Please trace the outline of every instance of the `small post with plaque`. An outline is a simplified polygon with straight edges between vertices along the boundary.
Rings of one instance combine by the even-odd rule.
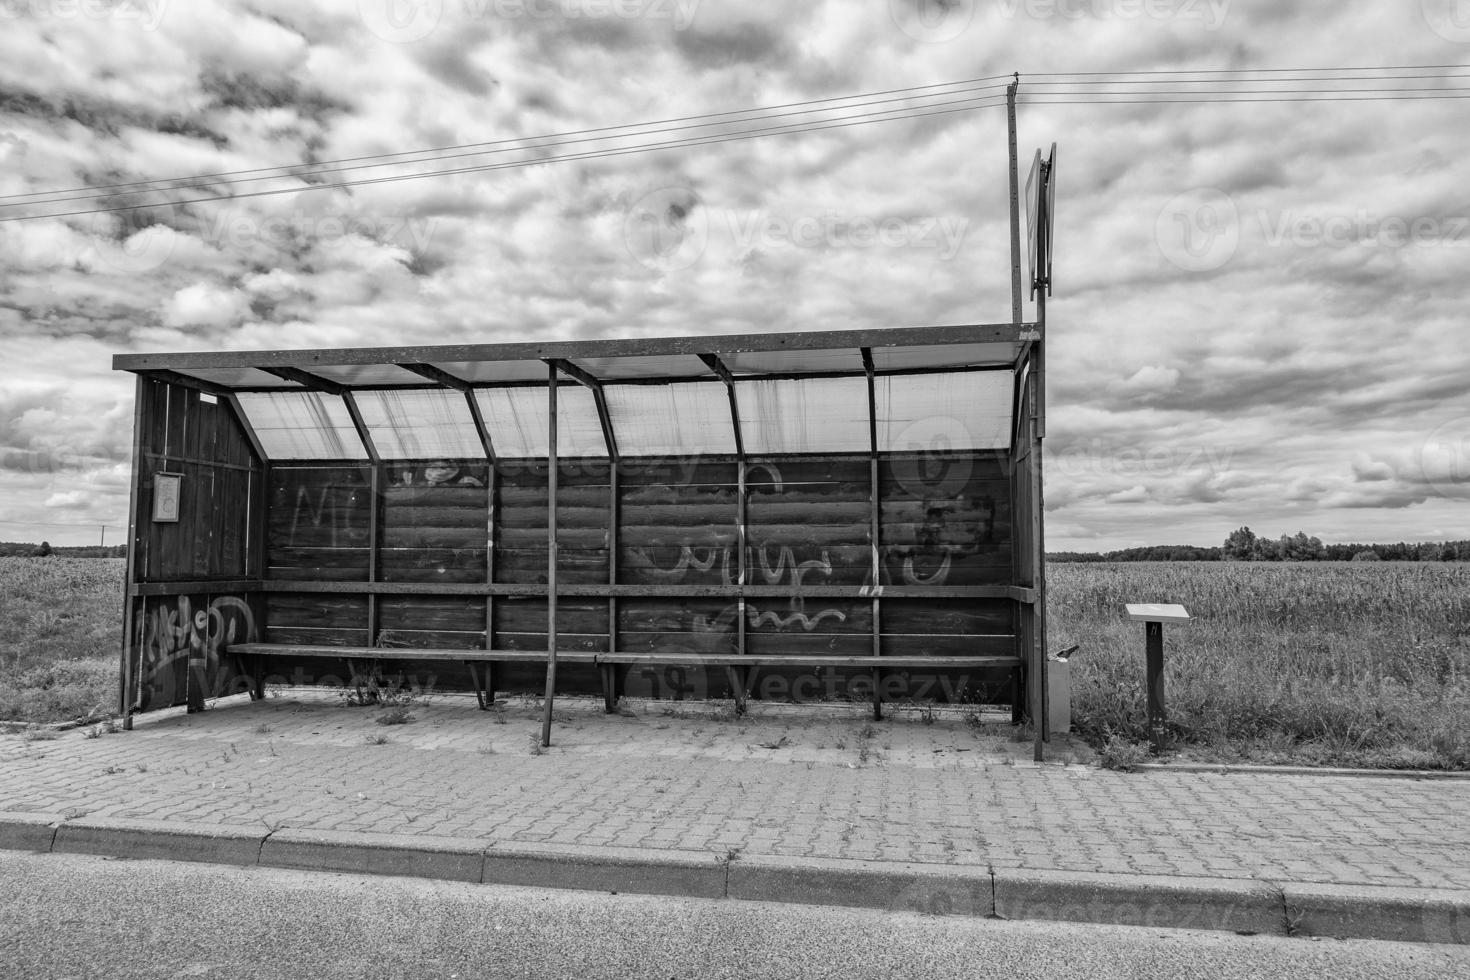
[[[1146,652],[1146,683],[1147,709],[1151,751],[1156,755],[1164,751],[1166,714],[1165,705],[1163,645],[1163,622],[1187,622],[1192,618],[1181,604],[1129,603],[1125,607],[1131,621],[1145,622]]]

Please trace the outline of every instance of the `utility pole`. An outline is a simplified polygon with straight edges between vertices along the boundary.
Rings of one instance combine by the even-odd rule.
[[[1011,241],[1012,293],[1012,322],[1019,326],[1022,320],[1022,290],[1019,187],[1016,110],[1016,99],[1019,83],[1019,74],[1015,73],[1013,82],[1007,88],[1008,142],[1009,156],[1009,186]]]

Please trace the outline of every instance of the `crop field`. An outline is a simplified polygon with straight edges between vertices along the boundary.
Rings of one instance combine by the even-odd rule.
[[[1050,650],[1080,645],[1072,664],[1074,730],[1098,747],[1112,738],[1141,743],[1147,736],[1143,682],[1143,626],[1126,620],[1126,602],[1177,602],[1189,607],[1193,622],[1165,627],[1169,729],[1175,748],[1188,757],[1206,760],[1406,768],[1470,769],[1470,563],[1221,563],[1049,564]],[[123,560],[53,558],[0,558],[0,720],[55,721],[115,710]]]
[[[1141,742],[1147,738],[1144,692],[1144,627],[1125,618],[1126,602],[1177,602],[1189,608],[1193,622],[1165,626],[1166,702],[1174,745],[1192,758],[1225,761],[1409,768],[1470,769],[1470,563],[1217,563],[1049,564],[1049,649],[1081,645],[1072,662],[1074,728],[1096,745],[1113,735]]]

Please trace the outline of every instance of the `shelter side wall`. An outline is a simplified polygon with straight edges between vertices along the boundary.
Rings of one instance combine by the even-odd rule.
[[[245,683],[223,651],[228,642],[258,639],[261,609],[251,587],[259,553],[257,528],[263,518],[261,494],[264,469],[229,402],[204,396],[189,388],[144,378],[138,387],[141,402],[137,416],[137,486],[130,541],[130,633],[124,650],[124,704],[132,711],[186,704],[202,706],[204,699],[245,690]],[[172,497],[176,480],[176,507],[164,498]]]

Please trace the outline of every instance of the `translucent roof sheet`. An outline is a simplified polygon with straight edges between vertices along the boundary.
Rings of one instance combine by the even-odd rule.
[[[368,364],[366,365],[333,365],[317,366],[310,369],[311,373],[343,384],[354,385],[421,385],[429,382],[424,377],[392,364]]]
[[[509,458],[546,457],[549,453],[549,413],[547,388],[541,387],[494,388],[476,389],[474,393],[497,456]],[[558,456],[563,457],[586,456],[605,457],[609,455],[592,392],[582,385],[558,385]]]
[[[745,451],[749,454],[868,452],[870,444],[867,379],[863,377],[809,378],[797,380],[768,380],[736,381],[735,387]]]
[[[876,347],[871,349],[875,367],[880,371],[935,367],[960,367],[976,365],[1012,364],[1015,354],[1007,348],[1003,358],[996,358],[996,345],[954,344],[919,347]]]
[[[875,405],[879,451],[940,451],[954,449],[1007,448],[1010,438],[1013,374],[1008,371],[982,371],[976,372],[879,377],[875,379]]]
[[[379,455],[386,459],[422,459],[483,457],[484,449],[464,395],[457,390],[362,390],[353,395],[364,423]]]
[[[816,373],[861,372],[864,368],[859,350],[854,348],[826,350],[778,350],[721,354],[720,358],[733,374],[748,374],[806,372]]]
[[[183,373],[211,383],[235,387],[277,387],[285,389],[298,389],[303,387],[296,382],[288,380],[259,369],[246,367],[247,368],[195,368]]]
[[[485,361],[433,362],[433,366],[437,367],[455,377],[474,383],[492,383],[526,381],[545,381],[548,376],[548,365],[542,360],[511,360],[507,361]]]
[[[620,453],[626,456],[667,455],[734,454],[736,445],[727,389],[722,382],[690,382],[664,385],[608,385],[603,388],[614,435]]]
[[[308,391],[289,392],[240,392],[236,397],[266,456],[271,459],[369,459],[357,433],[346,404],[340,396]]]
[[[572,363],[598,378],[609,381],[640,378],[680,378],[713,377],[713,372],[698,356],[690,354],[672,354],[626,357],[578,358],[571,359]]]

